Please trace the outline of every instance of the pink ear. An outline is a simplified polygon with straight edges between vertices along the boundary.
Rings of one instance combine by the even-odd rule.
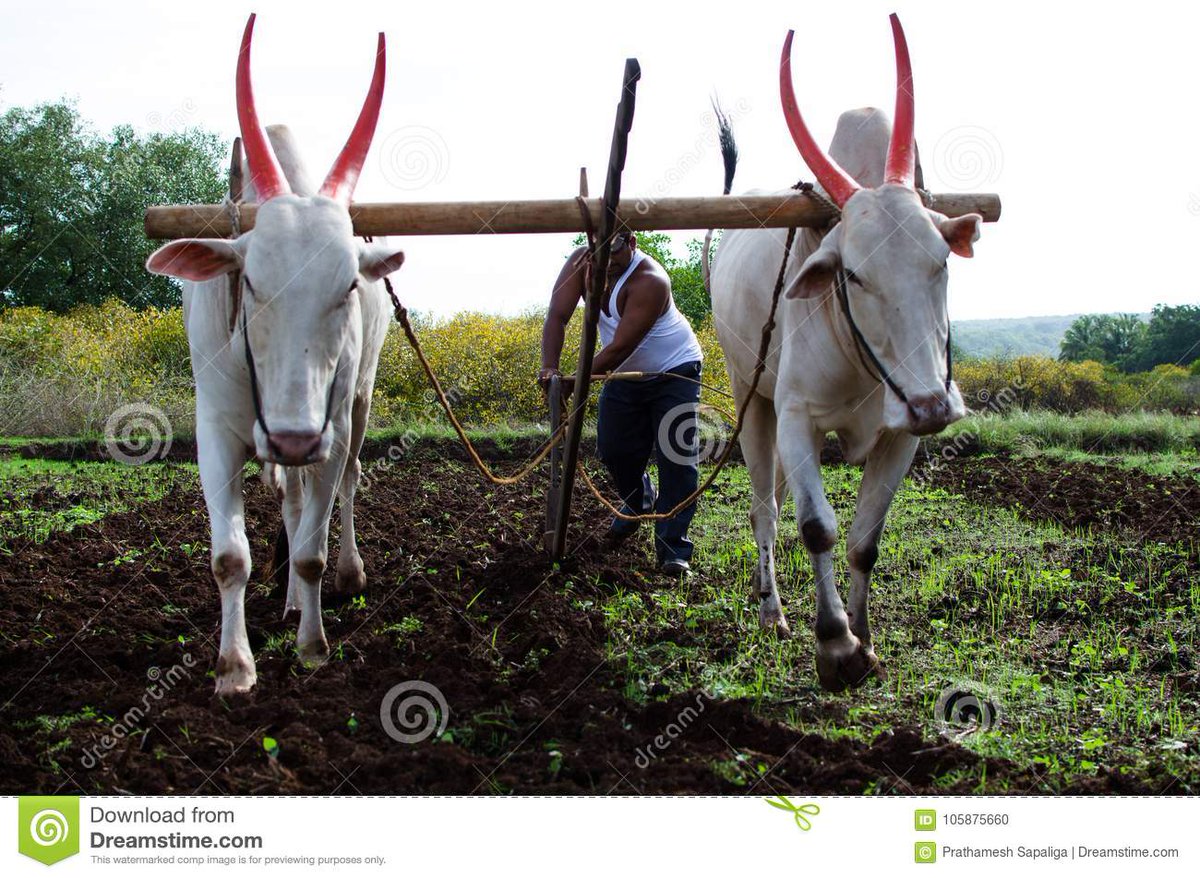
[[[387,248],[366,248],[360,255],[359,265],[360,271],[366,279],[373,281],[377,280],[399,269],[405,260],[405,254],[401,251],[394,251]]]
[[[799,274],[785,293],[786,298],[809,298],[827,292],[834,281],[840,265],[840,259],[836,252],[823,246],[810,256],[805,262]]]
[[[969,258],[973,256],[973,243],[979,239],[980,235],[979,228],[983,218],[978,214],[971,213],[954,219],[944,219],[939,224],[939,230],[952,252],[962,257]]]
[[[170,276],[192,281],[205,281],[233,271],[239,267],[239,257],[230,242],[213,239],[183,239],[168,243],[154,252],[147,260],[146,267],[151,273]]]

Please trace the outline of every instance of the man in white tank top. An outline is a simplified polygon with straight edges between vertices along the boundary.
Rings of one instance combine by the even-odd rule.
[[[652,374],[645,379],[608,381],[601,390],[598,417],[598,451],[620,492],[626,513],[667,512],[694,491],[698,483],[697,420],[702,353],[691,326],[672,301],[670,275],[653,259],[637,249],[636,235],[622,232],[615,237],[608,272],[608,294],[601,310],[598,329],[603,346],[594,359],[593,374],[634,371]],[[568,259],[556,280],[544,329],[539,380],[544,384],[558,372],[565,330],[588,285],[591,268],[586,247],[578,248]],[[655,523],[655,547],[660,569],[671,575],[683,575],[689,570],[693,546],[686,533],[695,509],[694,503],[672,518]],[[614,519],[607,535],[612,542],[622,541],[637,531],[638,523]],[[656,447],[659,484],[657,495],[645,470],[652,452]]]

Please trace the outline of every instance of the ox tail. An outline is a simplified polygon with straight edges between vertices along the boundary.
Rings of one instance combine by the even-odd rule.
[[[723,195],[730,194],[737,166],[738,152],[730,119],[721,109],[718,100],[714,97],[712,103],[714,114],[718,127],[718,135],[724,169]],[[713,230],[709,228],[705,236],[702,250],[701,267],[705,290],[711,297],[710,264],[710,257],[712,246]]]

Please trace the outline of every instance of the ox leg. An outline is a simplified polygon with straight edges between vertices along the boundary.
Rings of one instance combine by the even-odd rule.
[[[305,474],[301,515],[291,550],[291,575],[295,577],[297,597],[301,615],[297,637],[297,655],[306,666],[317,666],[327,659],[329,650],[322,623],[320,592],[322,579],[327,563],[328,539],[334,496],[340,482],[346,462],[344,457],[334,454],[327,462],[313,467]]]
[[[822,687],[831,691],[840,691],[849,686],[860,686],[875,670],[878,661],[865,650],[850,629],[848,616],[838,591],[834,574],[832,551],[837,539],[837,518],[824,493],[820,470],[820,450],[823,438],[802,409],[790,406],[780,413],[778,435],[780,458],[788,477],[788,485],[795,499],[800,534],[809,554],[815,577],[817,611],[815,624],[817,673]]]
[[[740,443],[752,485],[753,497],[750,518],[757,551],[757,566],[751,582],[751,599],[759,606],[759,627],[782,636],[790,635],[790,630],[782,609],[775,572],[774,550],[777,534],[778,515],[776,473],[775,431],[776,421],[773,405],[769,400],[756,395],[746,408]]]
[[[361,475],[360,452],[364,437],[370,406],[369,397],[356,396],[353,404],[351,432],[347,458],[339,489],[340,521],[341,525],[339,553],[335,582],[335,592],[342,594],[355,594],[364,590],[366,585],[364,566],[357,546],[354,519],[354,503],[357,485]]]
[[[857,501],[856,513],[847,538],[847,559],[850,569],[849,618],[850,628],[869,655],[874,656],[868,614],[870,576],[878,555],[878,543],[893,497],[910,465],[919,441],[917,437],[904,433],[890,433],[881,438],[867,461]],[[881,665],[878,675],[883,676]]]
[[[244,462],[244,444],[222,427],[203,421],[197,424],[197,454],[202,486],[209,515],[211,531],[211,568],[220,593],[222,614],[219,652],[215,674],[217,695],[248,692],[256,683],[256,670],[246,631],[244,600],[251,567],[251,560],[244,519],[242,467]]]
[[[294,565],[290,563],[290,557],[294,557],[296,544],[300,531],[300,523],[303,506],[303,479],[301,470],[280,467],[280,479],[283,489],[283,496],[281,510],[289,549],[288,584],[284,610],[284,618],[290,611],[300,611],[298,596],[298,577]]]

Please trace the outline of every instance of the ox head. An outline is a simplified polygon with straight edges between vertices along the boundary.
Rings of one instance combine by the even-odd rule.
[[[983,218],[975,213],[952,219],[925,207],[915,189],[914,97],[908,47],[897,15],[890,16],[897,58],[897,89],[895,118],[884,166],[883,184],[865,189],[816,144],[801,115],[795,99],[790,64],[792,33],[788,34],[782,53],[780,76],[781,99],[789,128],[801,155],[831,199],[842,209],[842,219],[804,264],[785,294],[790,298],[820,296],[835,288],[844,318],[847,314],[855,343],[884,386],[884,427],[920,435],[936,433],[966,413],[960,391],[950,378],[949,325],[947,306],[948,260],[951,253],[971,258]]]
[[[317,194],[294,194],[257,116],[250,75],[250,48],[255,17],[252,13],[245,29],[238,61],[236,83],[238,117],[252,181],[259,203],[254,229],[236,239],[180,239],[163,246],[148,258],[147,270],[191,281],[204,281],[240,271],[242,313],[236,317],[244,335],[256,420],[253,437],[259,458],[286,465],[303,465],[327,460],[333,443],[332,419],[337,411],[346,411],[355,386],[362,343],[360,284],[375,281],[400,267],[404,254],[388,246],[365,244],[354,236],[348,206],[375,130],[381,106],[385,74],[385,41],[380,33],[372,83],[352,133]],[[221,287],[209,286],[203,293],[214,294]]]

